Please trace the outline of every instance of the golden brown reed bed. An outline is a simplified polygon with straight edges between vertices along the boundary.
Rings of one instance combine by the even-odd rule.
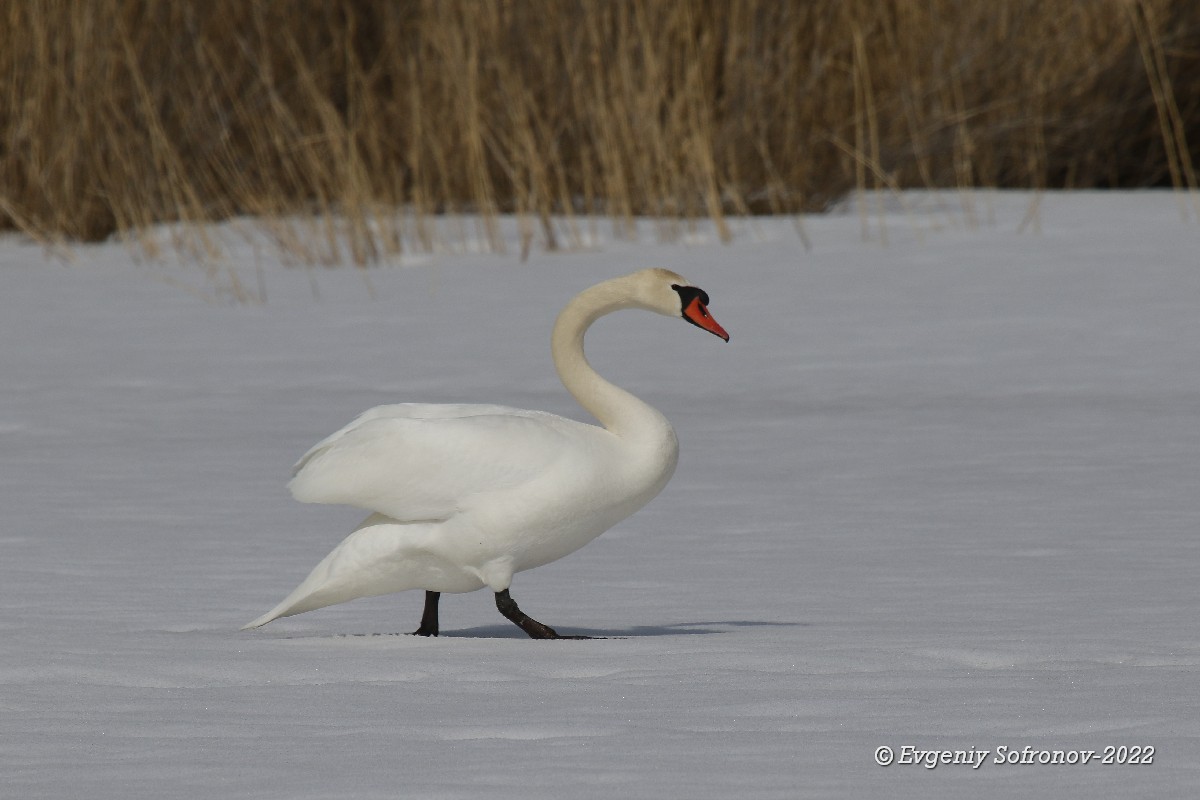
[[[493,0],[203,0],[15,0],[0,9],[0,225],[43,238],[97,239],[164,221],[209,221],[247,214],[278,221],[313,211],[318,235],[282,236],[305,258],[366,263],[389,251],[431,244],[431,215],[457,211],[477,212],[490,233],[497,213],[520,214],[529,238],[556,247],[579,215],[606,216],[625,226],[637,215],[712,219],[724,235],[726,215],[821,209],[853,188],[1197,186],[1193,164],[1200,123],[1200,4],[1189,0],[719,0],[708,2]]]

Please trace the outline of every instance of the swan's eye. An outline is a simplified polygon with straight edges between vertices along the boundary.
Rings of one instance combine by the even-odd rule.
[[[679,294],[682,308],[686,309],[690,305],[693,300],[698,299],[703,306],[709,305],[709,297],[705,291],[693,286],[681,286],[676,284],[672,284],[671,288]]]

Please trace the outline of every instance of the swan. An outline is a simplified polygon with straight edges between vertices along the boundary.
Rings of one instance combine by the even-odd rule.
[[[673,272],[656,267],[595,284],[574,297],[559,314],[551,336],[551,352],[561,383],[602,426],[584,423],[545,412],[479,404],[399,404],[374,407],[311,448],[295,466],[288,488],[299,502],[352,505],[373,513],[314,568],[308,577],[278,605],[241,629],[257,628],[277,619],[360,598],[424,588],[425,604],[417,635],[437,637],[439,595],[491,589],[499,612],[534,639],[589,638],[564,635],[522,613],[509,591],[514,574],[555,561],[573,552],[649,502],[668,483],[677,463],[678,441],[670,424],[659,411],[601,377],[587,362],[583,348],[585,331],[600,317],[620,309],[639,308],[685,320],[729,342],[729,335],[708,312],[709,295]]]

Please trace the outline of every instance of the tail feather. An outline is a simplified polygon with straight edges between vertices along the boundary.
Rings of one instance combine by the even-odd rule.
[[[308,577],[274,608],[241,628],[245,630],[261,627],[276,619],[294,615],[363,597],[389,593],[393,589],[369,585],[357,587],[353,580],[344,575],[332,574],[336,554],[336,550],[311,572]]]
[[[244,631],[261,627],[274,620],[279,618],[284,615],[279,613],[279,608],[277,607],[249,623],[238,629]]]
[[[429,531],[430,525],[402,524],[377,513],[369,518],[320,562],[305,579],[280,603],[265,614],[243,626],[242,630],[257,628],[279,618],[298,614],[355,599],[421,588],[436,588],[440,591],[470,591],[480,587],[482,583],[441,559],[410,545],[418,530]]]
[[[261,627],[276,619],[297,614],[354,599],[355,595],[344,592],[329,592],[327,586],[327,576],[315,570],[312,574],[275,607],[263,615],[242,627],[241,631]]]

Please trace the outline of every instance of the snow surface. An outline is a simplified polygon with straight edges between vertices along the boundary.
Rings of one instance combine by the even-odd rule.
[[[369,270],[288,267],[267,246],[234,236],[216,278],[195,265],[138,263],[120,243],[75,248],[69,265],[15,235],[0,240],[0,788],[3,798],[417,798],[1196,797],[1200,787],[1200,232],[1193,207],[1169,193],[905,195],[802,220],[745,220],[728,246],[701,225],[673,244],[618,239],[600,222],[583,252],[488,255],[471,246]],[[588,340],[598,369],[658,407],[675,423],[683,449],[674,482],[649,507],[570,558],[517,577],[512,593],[526,611],[562,631],[614,637],[595,641],[533,642],[498,615],[487,592],[443,597],[441,639],[415,638],[420,592],[353,602],[239,633],[237,627],[274,605],[365,515],[352,509],[300,506],[283,489],[293,459],[365,408],[388,401],[494,402],[581,416],[554,376],[547,350],[551,320],[568,297],[595,281],[651,264],[677,270],[707,290],[732,343],[634,311],[600,322]],[[1156,748],[1150,765],[995,765],[996,749],[1100,750],[1108,744]],[[981,767],[874,764],[878,746],[990,751]],[[265,304],[230,304],[221,286],[235,275]]]

